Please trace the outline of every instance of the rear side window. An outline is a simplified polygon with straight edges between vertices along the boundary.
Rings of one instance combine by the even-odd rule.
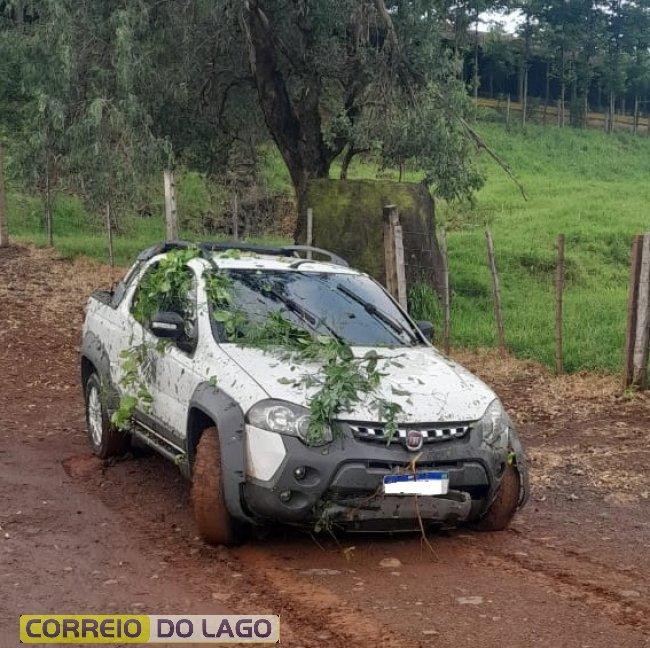
[[[120,304],[133,280],[137,275],[141,267],[142,261],[136,261],[131,267],[125,276],[117,285],[112,295],[111,302],[111,306],[116,309]]]

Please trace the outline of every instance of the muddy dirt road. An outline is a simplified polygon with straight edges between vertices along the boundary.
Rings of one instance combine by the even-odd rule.
[[[189,508],[188,486],[173,467],[157,457],[141,455],[110,463],[98,462],[87,453],[76,356],[85,299],[90,289],[107,284],[107,269],[88,262],[60,262],[44,251],[13,247],[0,253],[0,648],[17,646],[18,615],[25,612],[280,613],[282,642],[286,646],[427,646],[460,648],[501,646],[650,647],[650,399],[621,397],[615,379],[582,376],[555,379],[535,365],[468,354],[459,358],[493,385],[520,423],[522,437],[532,459],[533,499],[508,532],[484,535],[460,529],[431,536],[436,555],[423,547],[418,536],[316,538],[282,530],[234,550],[208,548],[197,539]],[[392,558],[389,568],[380,566],[383,558]]]

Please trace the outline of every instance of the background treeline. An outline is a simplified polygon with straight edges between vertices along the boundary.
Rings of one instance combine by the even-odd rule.
[[[477,5],[465,8],[450,38],[455,41],[461,40],[465,48],[465,75],[467,82],[478,95],[493,97],[508,95],[525,105],[532,98],[543,105],[559,105],[565,114],[560,124],[586,125],[588,111],[607,112],[606,130],[612,132],[615,114],[647,114],[650,107],[650,4],[645,0],[525,0],[504,5],[497,2]],[[486,31],[484,27],[480,29],[476,19],[482,10],[503,11],[516,11],[520,22],[515,34],[509,34],[497,27]]]
[[[446,0],[297,0],[288,4],[279,0],[101,0],[0,0],[0,133],[9,143],[10,176],[43,198],[45,227],[52,233],[52,205],[61,190],[79,196],[93,215],[110,214],[118,231],[123,212],[149,213],[162,168],[179,168],[203,174],[218,186],[218,213],[232,209],[233,194],[244,211],[272,220],[276,202],[263,170],[265,154],[279,154],[298,203],[298,237],[304,227],[304,198],[308,181],[337,172],[343,179],[356,156],[372,160],[380,170],[415,168],[437,197],[450,201],[470,198],[484,181],[474,153],[484,147],[470,125],[475,114],[471,96],[507,94],[526,104],[528,99],[562,106],[562,124],[584,125],[589,108],[644,112],[650,91],[649,10],[648,0],[477,0],[457,3]],[[482,28],[484,16],[502,12],[520,17],[516,36]],[[210,217],[200,225],[210,231]]]

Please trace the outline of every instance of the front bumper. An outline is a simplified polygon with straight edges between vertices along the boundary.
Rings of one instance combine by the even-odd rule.
[[[395,441],[389,445],[357,439],[347,425],[341,424],[339,438],[327,446],[318,448],[305,446],[299,439],[291,436],[281,436],[287,453],[279,468],[269,481],[256,480],[249,477],[242,487],[242,504],[254,519],[268,519],[289,523],[311,523],[325,520],[347,528],[362,530],[412,528],[422,519],[425,523],[456,523],[481,517],[494,498],[512,452],[522,478],[521,505],[526,501],[528,483],[523,452],[514,431],[508,447],[496,448],[485,445],[480,430],[474,428],[461,438],[426,444],[418,453],[408,451],[402,444]],[[448,495],[416,498],[401,496],[385,496],[382,492],[383,477],[390,474],[411,472],[411,463],[418,456],[416,470],[430,469],[448,471],[450,479]],[[304,469],[304,478],[296,477],[296,469]]]

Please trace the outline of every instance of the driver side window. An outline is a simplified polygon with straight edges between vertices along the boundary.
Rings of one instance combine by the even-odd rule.
[[[184,266],[183,272],[169,273],[163,262],[158,262],[151,265],[143,275],[134,293],[130,308],[130,312],[136,320],[151,333],[155,335],[150,323],[160,313],[173,313],[181,316],[183,321],[183,332],[174,342],[178,348],[187,353],[193,353],[198,339],[197,304],[197,282],[195,274],[188,266]]]

